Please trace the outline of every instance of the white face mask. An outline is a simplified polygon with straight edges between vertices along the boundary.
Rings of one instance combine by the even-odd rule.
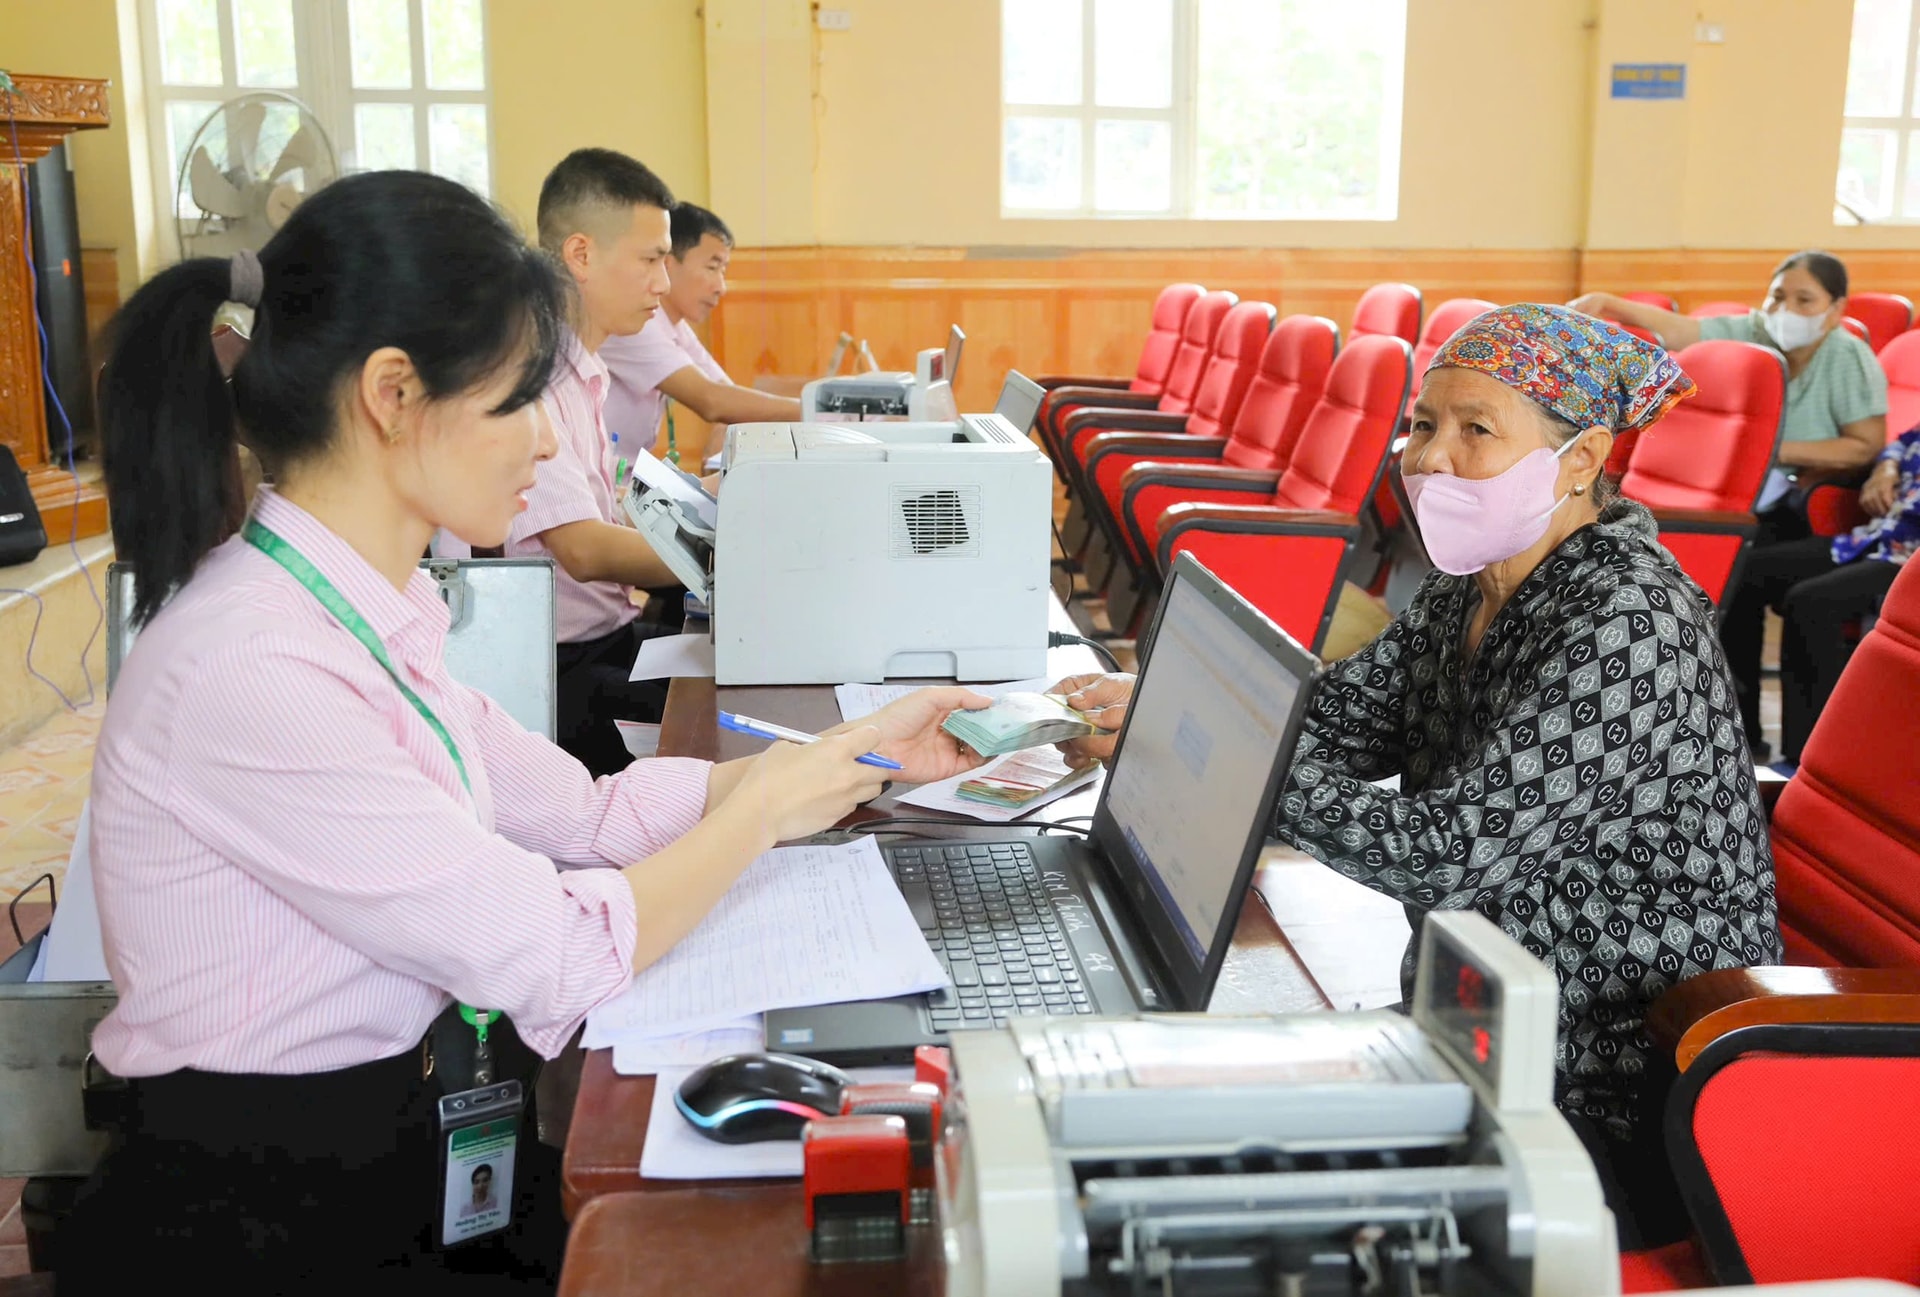
[[[1825,313],[1810,316],[1797,313],[1783,305],[1767,311],[1764,316],[1764,326],[1769,336],[1783,352],[1790,352],[1813,344],[1821,339],[1826,331]]]

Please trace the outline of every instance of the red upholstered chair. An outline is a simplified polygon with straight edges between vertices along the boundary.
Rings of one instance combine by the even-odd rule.
[[[1349,332],[1349,340],[1376,335],[1403,338],[1411,347],[1419,338],[1424,302],[1420,290],[1409,284],[1389,282],[1376,285],[1365,292],[1356,305]]]
[[[1191,470],[1191,484],[1180,473],[1138,495],[1128,507],[1142,517],[1151,516],[1150,491],[1166,490],[1175,502],[1158,517],[1151,540],[1162,579],[1179,553],[1190,552],[1303,643],[1318,648],[1331,619],[1345,563],[1361,538],[1361,512],[1377,486],[1404,409],[1410,378],[1411,348],[1403,339],[1375,336],[1348,341],[1330,370],[1324,394],[1308,417],[1285,471],[1219,468]]]
[[[1675,358],[1699,386],[1699,393],[1676,407],[1637,441],[1620,489],[1624,495],[1650,507],[1659,523],[1660,539],[1683,568],[1717,604],[1730,584],[1755,531],[1754,507],[1777,449],[1784,414],[1786,378],[1784,360],[1777,352],[1744,342],[1708,339],[1682,351]]]
[[[1842,318],[1842,326],[1862,341],[1872,345],[1871,333],[1865,323],[1851,315]]]
[[[1192,396],[1183,408],[1172,408],[1164,398],[1158,410],[1146,411],[1085,407],[1068,414],[1061,426],[1061,458],[1056,464],[1065,471],[1071,503],[1062,534],[1069,552],[1080,555],[1088,540],[1097,538],[1091,522],[1085,460],[1089,445],[1103,432],[1116,429],[1181,432],[1224,440],[1254,373],[1277,314],[1273,306],[1263,301],[1232,304],[1213,333],[1211,349],[1201,358]],[[1101,582],[1107,562],[1103,557]]]
[[[1153,544],[1141,541],[1142,527],[1151,527],[1168,503],[1156,503],[1152,517],[1142,518],[1125,504],[1127,496],[1157,481],[1161,475],[1207,466],[1284,472],[1305,423],[1322,392],[1339,347],[1338,327],[1323,317],[1301,315],[1281,320],[1269,337],[1226,440],[1143,431],[1116,431],[1100,434],[1089,446],[1086,471],[1093,488],[1083,497],[1096,516],[1106,551],[1117,559],[1106,585],[1108,622],[1118,631],[1131,625],[1143,591],[1157,598],[1158,584],[1153,564]]]
[[[1190,308],[1159,396],[1111,390],[1056,389],[1053,394],[1057,399],[1049,428],[1043,431],[1043,443],[1071,495],[1077,481],[1069,466],[1066,423],[1075,415],[1090,409],[1117,409],[1184,414],[1191,409],[1204,365],[1222,321],[1238,300],[1237,295],[1221,289],[1203,294]]]
[[[1915,1165],[1920,1165],[1920,1123],[1912,1119],[1913,1094],[1920,1092],[1920,972],[1913,969],[1832,969],[1767,967],[1713,971],[1679,984],[1656,1001],[1647,1022],[1656,1043],[1673,1050],[1678,1076],[1667,1105],[1664,1137],[1695,1234],[1693,1240],[1654,1251],[1621,1255],[1622,1291],[1630,1294],[1723,1285],[1771,1284],[1859,1277],[1920,1283],[1920,1195],[1913,1191]]]
[[[1913,753],[1920,748],[1920,565],[1907,565],[1888,592],[1873,629],[1862,638],[1809,737],[1797,772],[1782,793],[1773,815],[1772,837],[1782,934],[1789,963],[1874,968],[1920,968],[1920,799],[1914,795]]]
[[[1097,398],[1108,401],[1133,397],[1145,398],[1149,404],[1163,392],[1190,310],[1205,294],[1203,286],[1190,283],[1174,283],[1161,291],[1154,302],[1149,332],[1143,344],[1135,372],[1132,378],[1053,375],[1036,380],[1047,392],[1035,420],[1044,444],[1050,449],[1056,414],[1061,409]]]
[[[1911,301],[1903,295],[1875,292],[1854,292],[1848,296],[1848,315],[1866,327],[1869,344],[1877,353],[1898,337],[1910,330],[1913,324],[1913,307]]]
[[[1673,313],[1679,313],[1679,307],[1675,298],[1665,293],[1650,291],[1638,291],[1621,294],[1623,300],[1649,305]]]
[[[1418,395],[1425,370],[1442,346],[1464,325],[1487,311],[1496,309],[1494,303],[1479,299],[1461,298],[1444,301],[1430,315],[1412,352],[1412,385],[1409,392],[1409,406]]]
[[[1696,319],[1703,319],[1722,316],[1749,314],[1755,308],[1747,303],[1722,300],[1702,303],[1687,314]]]

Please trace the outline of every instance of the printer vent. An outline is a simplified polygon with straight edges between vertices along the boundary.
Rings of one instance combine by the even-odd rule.
[[[978,485],[939,488],[900,486],[893,487],[894,518],[890,540],[890,556],[898,561],[925,558],[976,558],[981,553],[975,527],[981,512],[981,491]]]

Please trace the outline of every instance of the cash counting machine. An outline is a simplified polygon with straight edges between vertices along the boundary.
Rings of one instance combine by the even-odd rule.
[[[956,376],[964,335],[955,325],[945,348],[928,348],[917,353],[914,372],[877,371],[845,376],[830,376],[804,384],[801,395],[803,421],[904,420],[918,422],[950,422],[958,416],[951,385]]]
[[[964,681],[1038,677],[1046,670],[1052,469],[1022,429],[998,411],[944,423],[744,424],[728,429],[718,507],[709,524],[687,500],[635,475],[625,498],[626,511],[678,578],[709,607],[717,684],[878,682],[889,677],[951,677]],[[1033,385],[1015,373],[1007,387]]]
[[[1061,1294],[1507,1293],[1554,1297],[1618,1293],[1619,1271],[1614,1225],[1589,1157],[1552,1102],[1557,993],[1554,974],[1476,913],[1438,913],[1425,920],[1413,1019],[1387,1012],[1243,1018],[1173,1015],[1013,1022],[1007,1031],[956,1034],[950,1044],[957,1085],[936,1162],[950,1297],[1057,1297]]]

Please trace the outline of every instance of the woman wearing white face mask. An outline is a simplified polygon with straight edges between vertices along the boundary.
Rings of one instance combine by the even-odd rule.
[[[1883,451],[1886,442],[1887,380],[1869,346],[1843,327],[1849,286],[1845,264],[1825,252],[1803,250],[1776,267],[1763,311],[1697,320],[1598,293],[1579,298],[1573,308],[1657,331],[1669,346],[1683,347],[1702,339],[1727,338],[1771,347],[1785,355],[1789,375],[1782,439],[1775,470],[1763,491],[1755,549],[1802,541],[1812,535],[1805,516],[1805,490],[1823,481],[1854,478]],[[1724,596],[1720,633],[1738,689],[1743,724],[1757,758],[1764,760],[1771,755],[1761,737],[1759,683],[1765,600],[1757,585],[1745,580]]]
[[[1558,971],[1561,990],[1556,1100],[1593,1152],[1626,1241],[1649,1247],[1685,1225],[1661,1148],[1662,1061],[1644,1029],[1648,1005],[1672,984],[1711,969],[1777,962],[1781,956],[1765,822],[1707,599],[1658,544],[1652,518],[1642,506],[1615,498],[1601,473],[1616,433],[1646,427],[1695,389],[1662,349],[1559,306],[1517,305],[1483,314],[1437,353],[1413,411],[1405,480],[1424,543],[1436,565],[1407,608],[1370,646],[1331,667],[1311,705],[1273,833],[1420,914],[1433,909],[1476,909]],[[1104,675],[1061,682],[1106,726],[1118,726],[1131,679]],[[1076,745],[1072,756],[1110,756],[1109,739]],[[1375,784],[1398,774],[1397,790]]]

